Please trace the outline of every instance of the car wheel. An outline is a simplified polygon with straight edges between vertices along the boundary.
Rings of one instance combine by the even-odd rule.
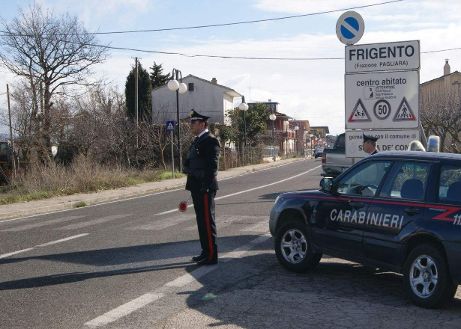
[[[289,221],[281,226],[277,232],[275,238],[275,249],[276,255],[280,263],[286,268],[292,271],[301,272],[314,268],[320,261],[322,254],[313,252],[306,226],[300,221]]]
[[[433,246],[428,244],[424,244],[416,247],[411,251],[404,265],[404,279],[406,291],[412,301],[417,305],[427,308],[436,308],[442,306],[452,298],[456,292],[456,285],[453,281],[450,276],[445,258],[438,249]]]

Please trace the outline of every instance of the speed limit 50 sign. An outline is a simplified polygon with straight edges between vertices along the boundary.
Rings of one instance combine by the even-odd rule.
[[[417,128],[419,125],[418,108],[419,100],[419,71],[376,72],[363,74],[345,74],[346,107],[345,112],[346,129],[384,129]]]

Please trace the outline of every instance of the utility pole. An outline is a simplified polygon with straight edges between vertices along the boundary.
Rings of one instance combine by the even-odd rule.
[[[12,158],[13,174],[14,176],[12,177],[16,177],[16,165],[14,147],[14,143],[12,129],[11,114],[10,101],[9,86],[7,83],[7,101],[8,107],[9,123],[10,139],[12,152]]]
[[[178,137],[178,143],[179,163],[179,171],[181,174],[182,170],[182,156],[181,137],[181,128],[179,112],[179,87],[176,91],[176,99],[177,113],[177,117]],[[176,80],[179,80],[179,72],[180,71],[176,70]],[[182,72],[181,74],[181,79],[182,77]]]
[[[139,148],[138,132],[139,128],[139,119],[138,100],[138,93],[139,95],[138,88],[139,88],[138,83],[139,78],[138,69],[138,59],[139,58],[135,57],[135,66],[136,70],[135,79],[135,101],[136,121],[136,148]]]

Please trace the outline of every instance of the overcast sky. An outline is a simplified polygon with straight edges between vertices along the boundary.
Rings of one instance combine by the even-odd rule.
[[[298,119],[308,119],[312,125],[329,126],[331,132],[336,134],[344,131],[344,59],[299,61],[226,59],[191,57],[136,52],[127,50],[119,51],[111,50],[106,63],[94,67],[95,76],[109,80],[123,92],[126,77],[137,55],[145,68],[151,67],[154,61],[163,65],[165,71],[170,71],[174,68],[181,70],[183,75],[193,74],[205,79],[217,78],[218,83],[234,89],[245,96],[247,101],[265,101],[269,99],[280,103],[279,111]],[[116,34],[98,36],[98,41],[112,46],[157,51],[177,52],[191,55],[196,54],[259,57],[322,58],[344,58],[344,46],[336,37],[336,21],[343,11],[276,21],[220,27],[160,32]],[[230,0],[226,1],[198,0],[157,0],[37,0],[43,7],[52,10],[57,16],[66,13],[72,16],[77,16],[88,31],[93,32],[140,30],[203,25],[262,19],[342,9],[385,2],[382,0],[282,0]],[[355,10],[361,14],[365,22],[365,33],[359,43],[390,42],[408,40],[421,40],[421,83],[442,76],[445,59],[449,59],[452,71],[461,69],[461,1],[457,0],[407,0],[399,2]],[[35,2],[31,0],[1,0],[0,17],[7,22],[16,16],[19,8],[25,8]],[[5,83],[13,84],[15,79],[0,68],[0,112],[5,110]],[[453,48],[460,48],[456,50],[432,53],[423,52]]]

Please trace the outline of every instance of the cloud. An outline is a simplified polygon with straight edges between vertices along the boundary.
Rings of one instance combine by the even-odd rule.
[[[256,8],[263,11],[296,14],[302,14],[320,12],[347,8],[360,6],[370,4],[370,0],[344,0],[340,2],[333,0],[324,0],[320,1],[316,0],[286,0],[282,1],[276,0],[258,0],[255,4]]]
[[[43,8],[53,8],[55,14],[71,13],[71,15],[76,15],[83,22],[85,27],[91,31],[96,30],[108,23],[113,26],[119,26],[121,30],[125,27],[133,25],[139,19],[139,15],[145,15],[155,7],[155,1],[147,0],[106,0],[102,1],[86,0],[81,0],[77,1],[71,0],[39,0]]]
[[[430,0],[406,0],[406,1],[371,7],[354,9],[363,16],[366,25],[373,23],[381,23],[383,28],[403,27],[406,29],[418,28],[422,26],[444,26],[449,22],[457,23],[461,18],[461,2],[454,0],[440,0],[436,1]],[[339,2],[335,0],[287,0],[283,1],[273,0],[258,0],[254,7],[263,11],[276,13],[298,15],[328,11],[334,10],[335,12],[323,15],[338,17],[342,14],[338,10],[386,2],[377,0],[373,1],[367,0],[346,0]]]

